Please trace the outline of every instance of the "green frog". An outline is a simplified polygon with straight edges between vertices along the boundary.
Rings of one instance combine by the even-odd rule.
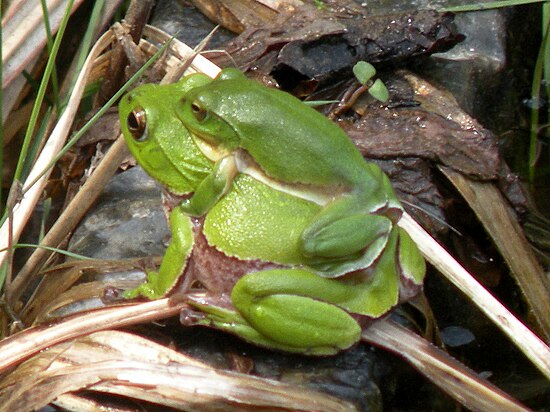
[[[119,105],[121,128],[130,150],[146,172],[183,200],[171,210],[168,221],[173,236],[158,272],[149,271],[147,282],[124,294],[128,298],[142,296],[155,300],[171,292],[188,268],[193,251],[199,244],[230,260],[245,263],[239,273],[232,273],[224,290],[209,290],[205,296],[189,295],[189,302],[196,310],[186,317],[193,323],[210,326],[230,332],[258,345],[286,351],[315,355],[329,355],[350,347],[361,338],[360,318],[378,318],[398,304],[403,281],[420,288],[425,272],[425,262],[411,237],[396,224],[403,211],[387,177],[376,164],[367,162],[340,128],[321,114],[289,94],[248,79],[236,69],[224,69],[214,80],[202,74],[193,74],[172,85],[143,85],[126,95]],[[214,276],[224,280],[225,273],[194,266],[193,275],[206,286]]]

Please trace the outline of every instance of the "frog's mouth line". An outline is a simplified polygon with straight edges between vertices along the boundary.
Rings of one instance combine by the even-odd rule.
[[[212,161],[215,162],[229,154],[226,150],[220,150],[220,147],[212,144],[208,143],[206,139],[201,137],[201,135],[193,132],[189,132],[194,142],[198,148],[203,154],[207,158]]]
[[[268,176],[247,151],[242,149],[234,150],[230,152],[226,150],[220,150],[220,147],[213,145],[202,139],[200,134],[190,132],[194,142],[202,153],[211,161],[216,162],[225,157],[234,153],[237,169],[239,173],[245,174],[253,178],[274,189],[311,202],[324,206],[332,201],[336,197],[349,193],[350,189],[342,186],[323,188],[297,182],[289,183],[278,180]]]
[[[314,203],[324,206],[332,201],[336,197],[350,193],[345,187],[335,187],[323,188],[300,183],[286,183],[268,176],[249,154],[244,150],[239,150],[235,152],[235,159],[238,172],[247,175],[271,188]]]

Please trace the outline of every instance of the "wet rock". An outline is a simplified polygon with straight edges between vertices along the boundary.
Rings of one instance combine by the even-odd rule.
[[[93,211],[87,215],[73,235],[69,245],[70,251],[90,257],[101,259],[118,259],[136,257],[160,255],[164,254],[165,242],[170,236],[161,203],[161,188],[156,182],[149,178],[141,168],[135,167],[128,171],[117,175],[105,189]]]
[[[213,23],[203,14],[196,8],[186,2],[169,0],[156,0],[152,15],[150,24],[161,29],[174,36],[191,47],[197,46],[215,28],[215,24]],[[234,37],[235,35],[220,27],[211,39],[208,45],[208,49],[216,49]]]

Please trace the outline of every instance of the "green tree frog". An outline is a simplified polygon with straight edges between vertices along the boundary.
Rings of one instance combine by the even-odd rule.
[[[416,246],[407,233],[396,225],[403,211],[388,179],[377,165],[367,162],[340,128],[315,110],[285,92],[268,88],[246,77],[236,69],[224,69],[214,80],[202,74],[191,75],[172,85],[143,85],[126,95],[119,105],[121,127],[130,150],[145,170],[183,200],[170,211],[169,220],[172,238],[158,272],[148,272],[147,282],[124,294],[129,298],[140,296],[155,299],[166,295],[174,288],[182,274],[196,278],[209,289],[206,295],[188,295],[188,301],[195,309],[185,314],[186,323],[207,325],[233,333],[255,344],[286,351],[316,355],[329,355],[349,347],[360,339],[360,319],[379,318],[408,296],[406,290],[419,290],[425,271],[425,263]]]

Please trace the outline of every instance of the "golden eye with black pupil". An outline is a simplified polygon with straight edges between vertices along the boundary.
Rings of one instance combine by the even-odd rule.
[[[205,120],[207,116],[208,112],[197,104],[192,102],[191,107],[191,108],[193,115],[197,121],[201,122]]]
[[[147,132],[146,113],[144,109],[140,107],[136,107],[128,116],[127,121],[127,126],[129,131],[134,139],[139,142],[146,140],[148,136]]]

